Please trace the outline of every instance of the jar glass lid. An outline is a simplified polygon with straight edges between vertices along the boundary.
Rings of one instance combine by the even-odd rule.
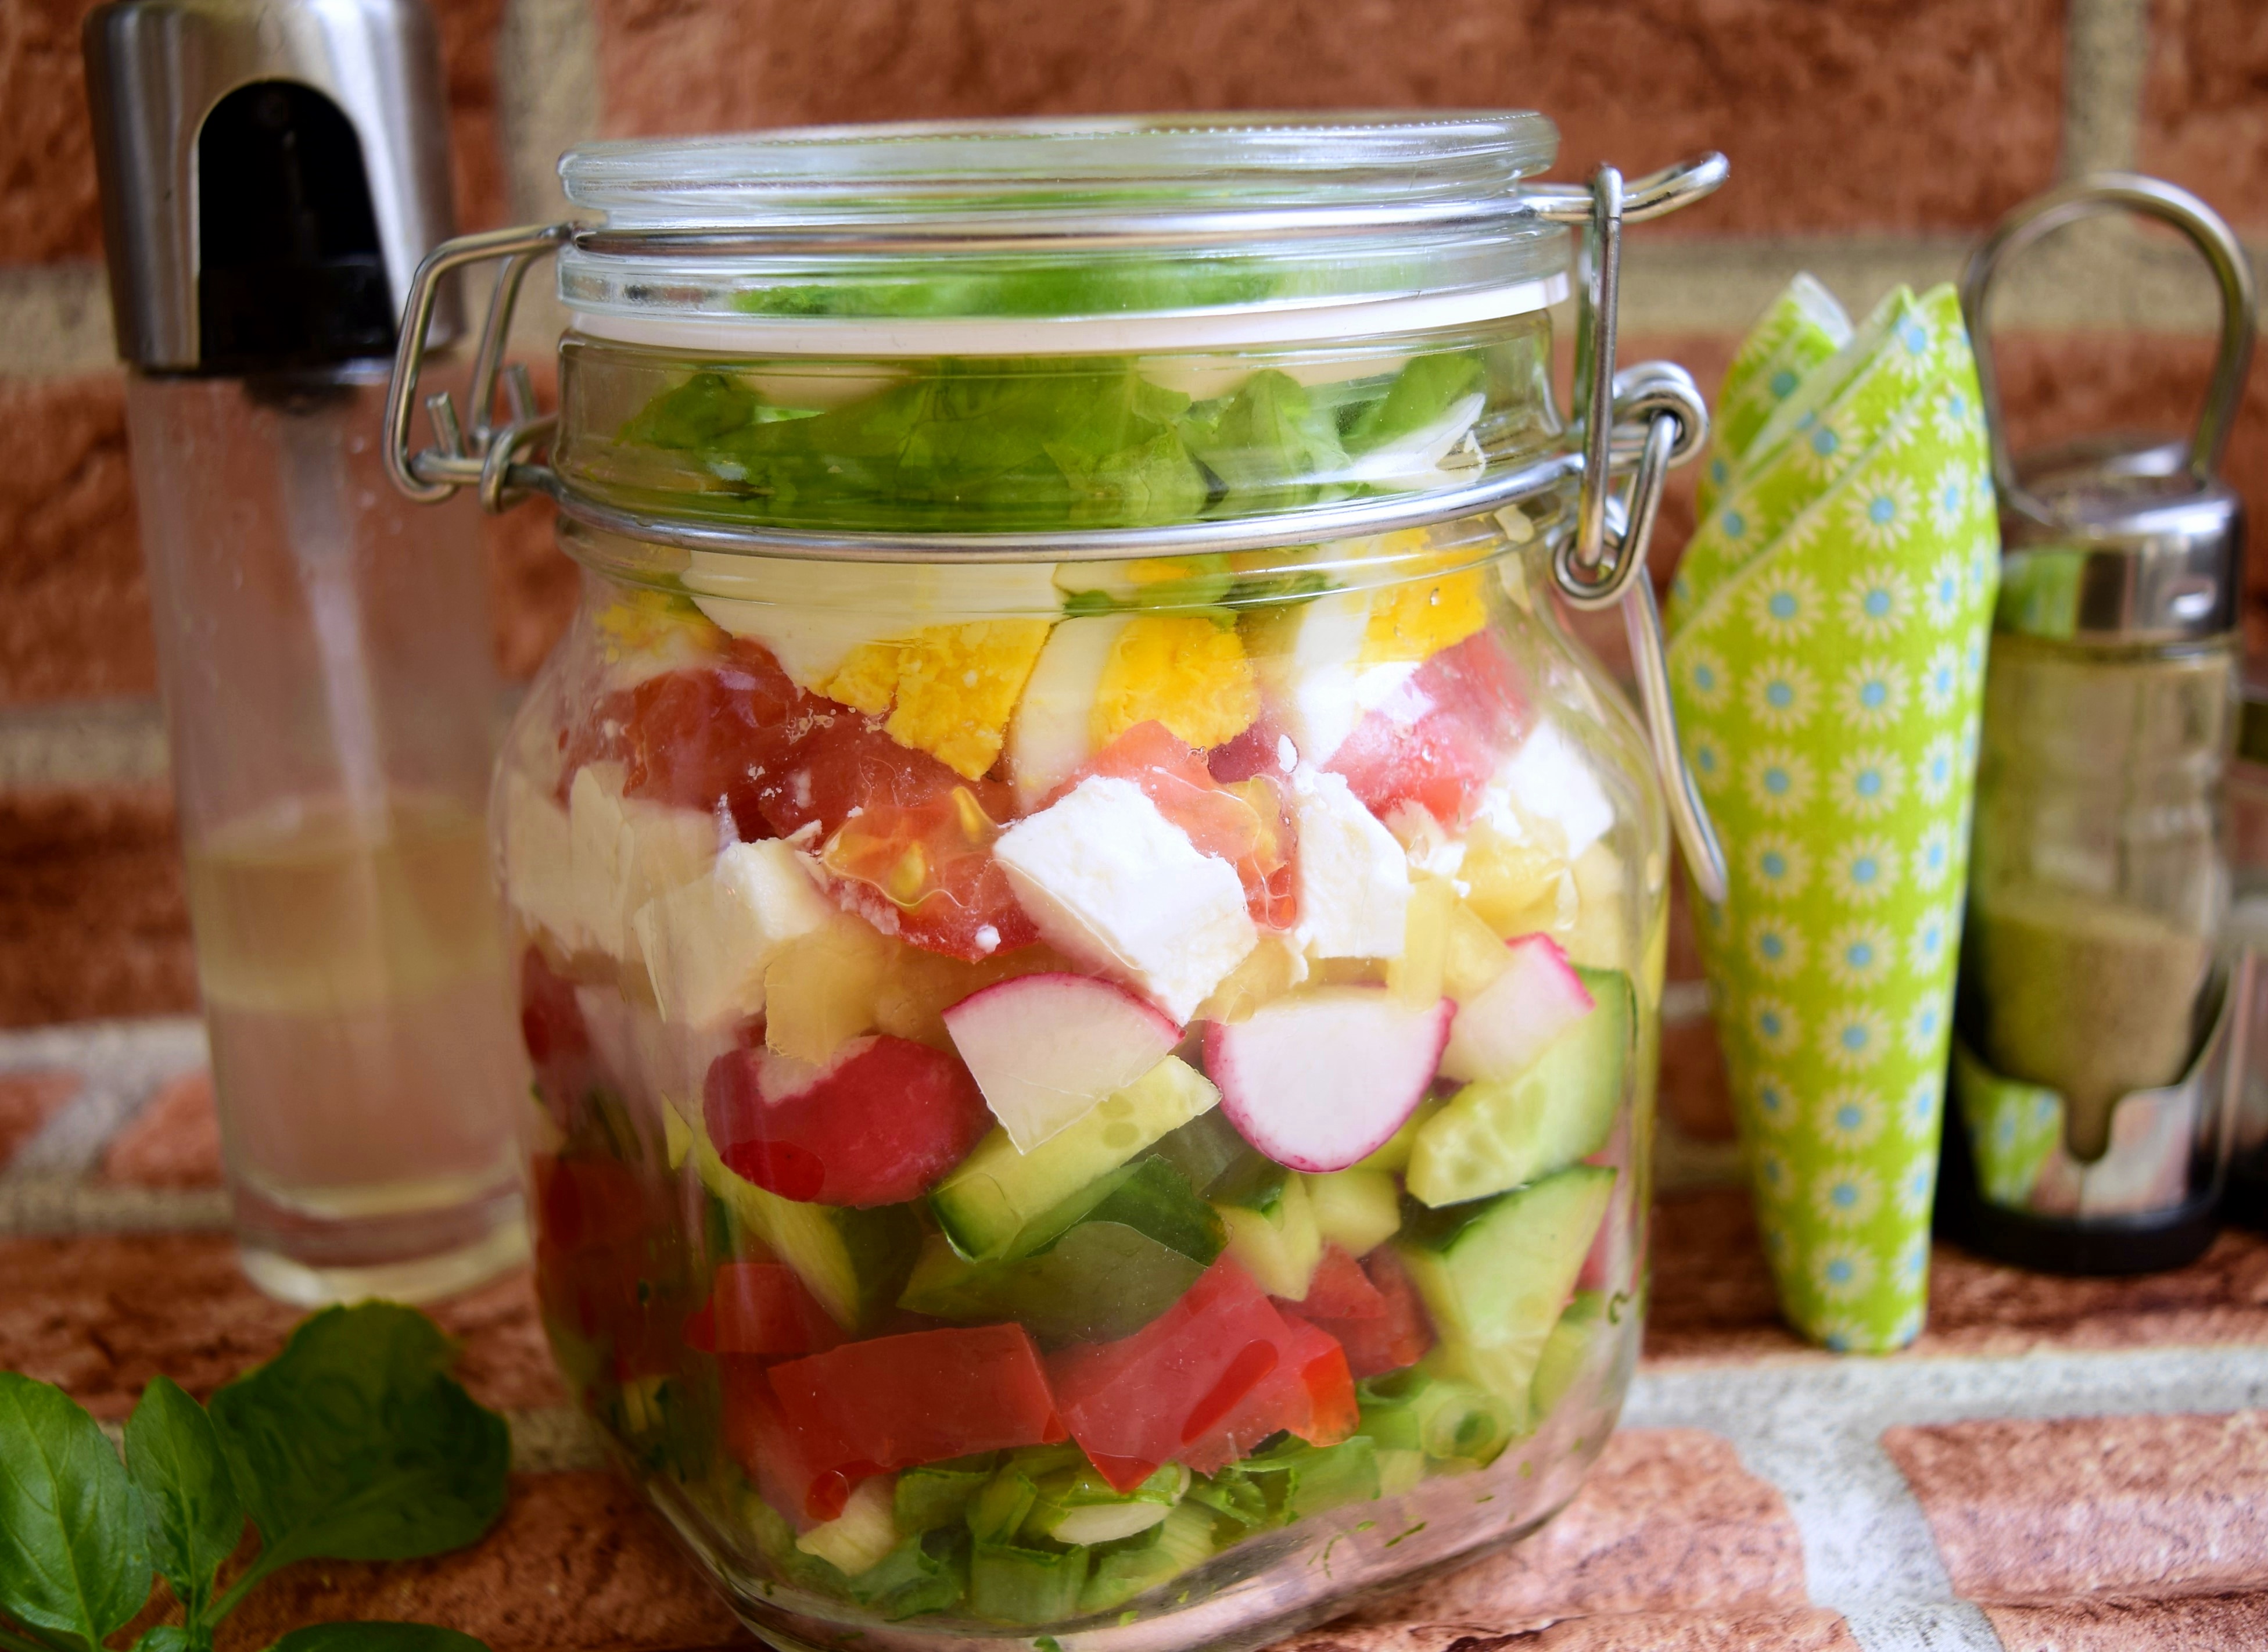
[[[1138,329],[1119,348],[1329,338],[1357,329],[1461,325],[1543,307],[1565,293],[1569,238],[1522,199],[1519,184],[1551,164],[1557,134],[1541,114],[1452,111],[1422,119],[1373,114],[1230,114],[816,128],[692,139],[613,141],[577,146],[560,163],[567,196],[600,222],[580,232],[559,258],[560,294],[584,331],[656,344],[695,343],[669,322],[733,323],[731,342],[776,349],[818,333],[837,350],[845,323],[914,326],[1103,321]],[[1093,349],[1095,341],[1064,336],[1055,348]],[[1012,349],[1050,348],[1025,334]],[[972,335],[946,348],[985,349]]]

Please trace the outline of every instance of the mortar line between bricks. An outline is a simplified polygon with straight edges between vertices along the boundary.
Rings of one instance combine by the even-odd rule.
[[[2227,1412],[2268,1405],[2268,1347],[2220,1346],[2098,1352],[2048,1351],[2013,1356],[1943,1356],[1876,1361],[1861,1358],[1638,1373],[1623,1418],[1628,1427],[1701,1427],[1729,1439],[1747,1468],[1780,1490],[1803,1543],[1808,1592],[1815,1603],[1842,1611],[1866,1652],[1992,1652],[1999,1644],[1980,1611],[1956,1598],[1922,1508],[1880,1442],[1889,1427],[1991,1419]]]

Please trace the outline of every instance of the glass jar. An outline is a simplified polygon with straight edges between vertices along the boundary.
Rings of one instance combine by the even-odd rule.
[[[1547,302],[1565,290],[1569,239],[1514,188],[1550,158],[1550,122],[1515,114],[1319,125],[1287,119],[853,130],[578,150],[563,166],[571,198],[608,216],[563,253],[562,409],[548,474],[518,463],[519,426],[489,436],[489,482],[535,480],[560,497],[584,601],[518,715],[491,808],[537,1095],[527,1125],[543,1323],[577,1398],[752,1628],[782,1647],[1251,1647],[1340,1611],[1353,1595],[1528,1533],[1568,1501],[1613,1426],[1640,1339],[1669,820],[1642,728],[1549,595],[1590,505],[1550,395]],[[403,463],[413,482],[468,476],[442,420],[444,452]]]

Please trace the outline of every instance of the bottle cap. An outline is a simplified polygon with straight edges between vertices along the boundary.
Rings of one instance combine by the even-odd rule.
[[[115,330],[122,357],[142,369],[239,376],[391,356],[401,306],[420,259],[452,232],[443,85],[436,28],[423,0],[118,0],[91,13],[83,34],[102,196]],[[456,331],[453,307],[436,321]]]

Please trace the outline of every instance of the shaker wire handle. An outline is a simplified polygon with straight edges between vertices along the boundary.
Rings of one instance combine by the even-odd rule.
[[[2084,176],[2014,210],[1972,254],[1961,279],[1961,304],[1972,341],[1996,487],[2029,513],[2045,520],[2048,513],[2019,482],[2006,438],[1996,374],[1986,328],[1990,285],[2003,262],[2059,227],[2102,212],[2120,210],[2158,219],[2182,232],[2203,255],[2214,274],[2223,305],[2218,358],[2205,402],[2189,441],[2188,468],[2194,480],[2204,484],[2219,469],[2242,394],[2254,343],[2257,293],[2250,262],[2228,225],[2198,197],[2177,187],[2141,174],[2106,171]]]

